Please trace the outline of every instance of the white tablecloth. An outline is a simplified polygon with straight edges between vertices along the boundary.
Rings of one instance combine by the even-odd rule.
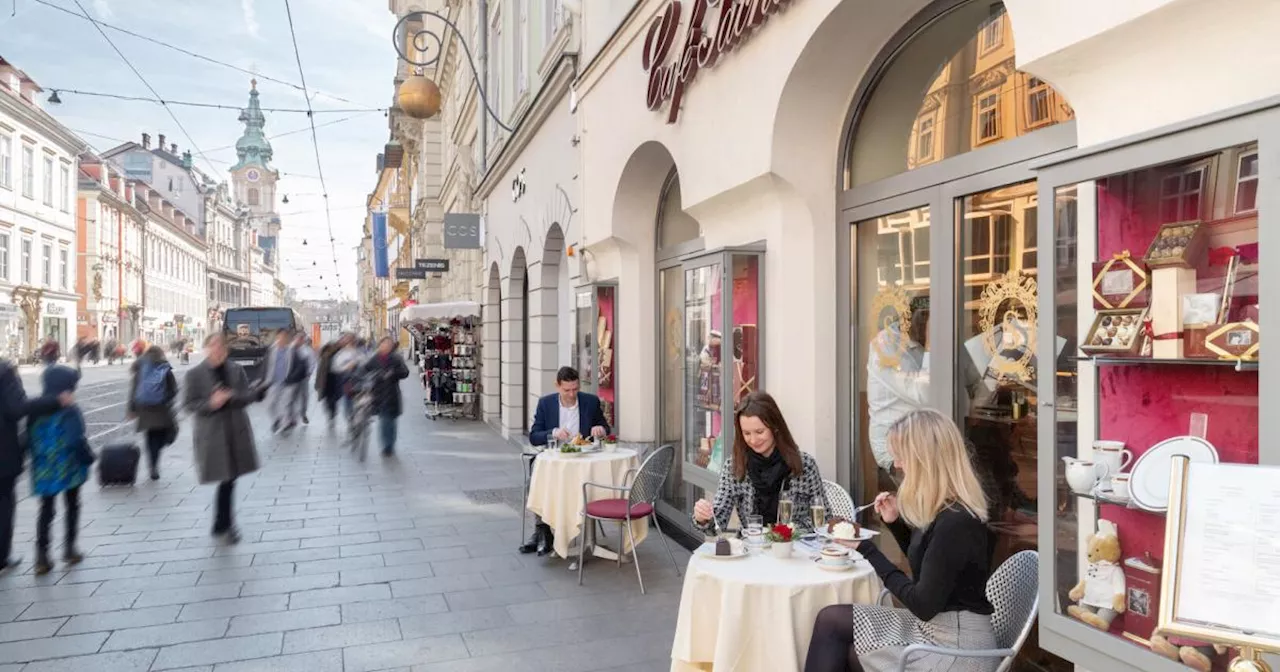
[[[705,558],[694,553],[686,572],[672,652],[671,672],[705,671],[724,672],[797,672],[803,668],[816,616],[822,608],[834,604],[875,603],[882,585],[871,566],[862,559],[849,571],[831,572],[820,568],[798,547],[792,559],[773,558],[768,551],[738,559]]]
[[[579,535],[584,505],[582,487],[584,482],[621,486],[626,472],[637,466],[637,452],[628,448],[568,458],[557,451],[549,450],[540,453],[535,460],[526,507],[532,512],[542,517],[543,521],[551,527],[555,535],[554,552],[561,557],[568,557],[570,542]],[[633,521],[631,532],[637,545],[647,535],[647,519]],[[620,498],[623,492],[593,488],[588,492],[592,500]],[[606,527],[606,534],[616,534],[617,528]],[[629,545],[622,550],[629,552]]]

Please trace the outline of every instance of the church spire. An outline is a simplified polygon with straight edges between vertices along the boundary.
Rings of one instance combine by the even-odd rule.
[[[265,116],[261,110],[255,78],[251,80],[251,87],[248,106],[241,111],[239,121],[245,124],[245,131],[236,144],[236,150],[239,160],[230,170],[234,171],[249,166],[256,166],[268,170],[272,170],[270,163],[273,155],[273,151],[263,132],[265,124]]]

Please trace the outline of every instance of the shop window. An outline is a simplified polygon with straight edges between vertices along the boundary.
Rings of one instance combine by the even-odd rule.
[[[877,76],[875,88],[861,106],[849,141],[846,187],[869,183],[971,151],[978,147],[1009,140],[1074,119],[1073,110],[1049,83],[1016,71],[1014,38],[1002,3],[974,2],[963,4],[932,21],[914,35]]]
[[[1258,152],[1254,150],[1240,155],[1237,163],[1234,208],[1235,214],[1243,214],[1255,212],[1257,206],[1258,174]]]
[[[1198,219],[1201,214],[1203,204],[1202,193],[1205,187],[1208,168],[1207,163],[1200,162],[1193,165],[1173,168],[1160,179],[1159,203],[1160,223],[1168,223]]]
[[[1245,146],[1212,155],[1124,173],[1058,189],[1055,226],[1059,254],[1068,243],[1094,258],[1091,275],[1081,276],[1059,262],[1054,284],[1056,335],[1075,356],[1059,360],[1055,388],[1056,443],[1055,476],[1055,527],[1052,553],[1054,610],[1065,618],[1094,622],[1110,635],[1144,650],[1154,631],[1160,607],[1168,486],[1167,471],[1153,480],[1143,462],[1155,462],[1161,451],[1197,452],[1211,445],[1218,462],[1256,464],[1259,460],[1259,380],[1256,353],[1260,273],[1257,217],[1238,217],[1240,173],[1252,171]],[[1125,612],[1112,617],[1072,598],[1072,589],[1087,576],[1087,536],[1101,528],[1113,528],[1119,540]],[[1062,207],[1088,189],[1095,194],[1096,211]],[[1127,285],[1146,277],[1151,289],[1130,297]],[[1220,180],[1212,177],[1213,165],[1234,166],[1233,176]],[[1123,281],[1099,298],[1095,288],[1111,283],[1108,275]]]
[[[1000,135],[999,104],[1000,100],[999,92],[993,92],[981,94],[977,97],[977,110],[976,131],[978,143],[983,143],[998,139]]]

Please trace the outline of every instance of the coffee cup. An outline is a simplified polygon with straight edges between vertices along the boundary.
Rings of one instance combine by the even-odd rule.
[[[1130,496],[1130,490],[1129,488],[1131,475],[1127,473],[1121,473],[1112,476],[1110,481],[1112,493],[1115,498],[1123,500],[1128,500]]]
[[[1132,462],[1133,458],[1132,452],[1126,449],[1123,441],[1098,440],[1093,443],[1093,458],[1096,463],[1104,467],[1108,475],[1114,475],[1122,473]]]
[[[822,550],[818,561],[825,565],[838,566],[845,565],[850,562],[850,558],[848,549],[835,545],[827,545]]]

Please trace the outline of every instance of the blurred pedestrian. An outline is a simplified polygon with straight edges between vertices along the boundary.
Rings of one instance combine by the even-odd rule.
[[[377,415],[382,446],[382,455],[387,456],[393,455],[397,436],[397,421],[402,412],[402,401],[399,382],[409,377],[409,371],[403,359],[396,351],[396,341],[390,337],[385,337],[379,341],[376,353],[364,364],[364,373],[372,380],[373,411]]]
[[[23,470],[26,447],[19,437],[19,422],[31,415],[49,413],[74,403],[74,394],[69,392],[51,397],[27,398],[16,368],[10,361],[0,360],[0,572],[8,571],[22,561],[11,553],[16,500],[14,490],[16,480]]]
[[[334,369],[334,359],[343,346],[342,336],[338,340],[325,344],[320,351],[316,368],[315,389],[319,398],[323,403],[330,431],[334,428],[338,402],[342,397],[342,387],[341,374]]]
[[[258,470],[259,463],[252,427],[245,407],[262,399],[262,392],[251,389],[246,375],[240,365],[227,360],[228,349],[223,334],[216,333],[206,338],[204,359],[189,370],[184,379],[184,407],[194,416],[193,451],[196,470],[201,484],[218,483],[212,534],[230,543],[237,543],[241,538],[234,524],[232,505],[235,479]]]
[[[60,357],[60,346],[58,342],[52,338],[48,338],[43,343],[39,351],[39,359],[41,363],[50,366],[57,363]]]
[[[132,366],[127,410],[129,419],[137,419],[136,431],[144,434],[151,480],[160,479],[159,468],[161,451],[177,439],[178,425],[173,405],[178,393],[176,378],[163,350],[157,346],[152,346]]]
[[[312,350],[310,339],[300,330],[295,336],[294,345],[295,358],[301,365],[301,371],[295,371],[295,378],[301,377],[295,388],[294,397],[297,404],[297,409],[296,413],[304,425],[310,423],[307,414],[309,395],[306,384],[316,367],[317,354]]]
[[[357,376],[362,369],[365,361],[365,357],[353,335],[347,333],[339,340],[339,350],[335,353],[330,371],[338,373],[338,384],[347,420],[350,422],[354,408],[354,392],[353,385]]]
[[[265,381],[269,386],[269,407],[273,420],[272,431],[278,433],[285,432],[291,429],[297,424],[295,395],[297,391],[299,368],[305,369],[305,365],[298,361],[291,331],[284,329],[277,332],[275,342],[269,347],[264,363]]]
[[[32,415],[28,428],[33,496],[40,497],[40,509],[37,524],[35,575],[46,575],[53,569],[49,554],[51,525],[56,513],[56,498],[63,494],[66,509],[64,513],[65,527],[63,558],[68,565],[77,565],[84,559],[76,546],[80,506],[79,489],[87,480],[89,467],[93,459],[88,443],[84,418],[77,406],[72,404],[46,414]],[[54,364],[42,373],[45,398],[74,393],[81,376],[79,371],[69,366]]]

